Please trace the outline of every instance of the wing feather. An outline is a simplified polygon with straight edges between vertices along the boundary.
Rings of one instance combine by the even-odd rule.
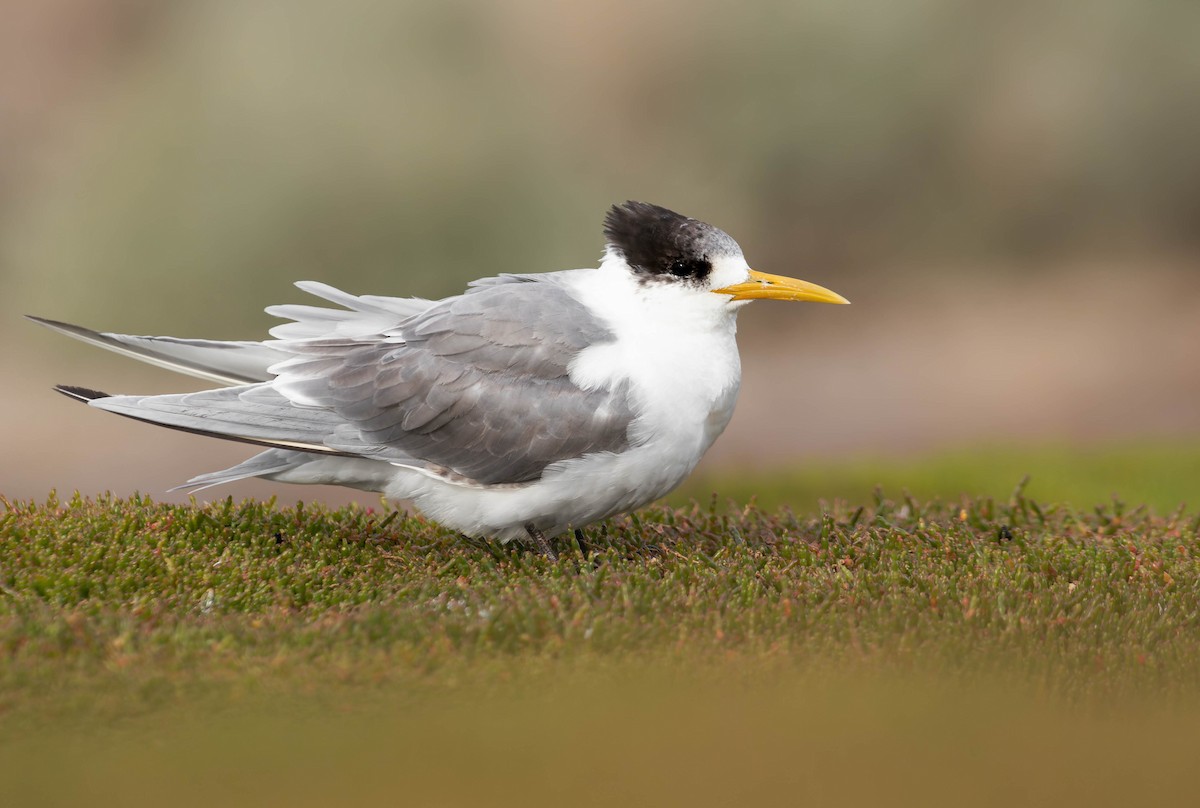
[[[628,428],[633,416],[626,388],[584,390],[569,379],[569,365],[581,349],[613,339],[611,332],[559,283],[529,281],[477,285],[461,296],[444,300],[386,335],[400,342],[371,342],[337,347],[298,344],[287,346],[302,356],[311,350],[341,362],[338,368],[313,374],[314,367],[302,361],[282,367],[278,387],[286,396],[296,391],[357,427],[357,435],[343,430],[325,442],[337,450],[357,452],[395,449],[484,484],[525,482],[536,478],[552,463],[591,452],[620,450],[628,445]]]
[[[633,414],[626,384],[616,381],[609,389],[583,389],[570,380],[569,367],[581,349],[614,339],[612,333],[563,284],[564,272],[540,276],[511,276],[474,283],[465,294],[436,302],[353,296],[319,284],[302,284],[304,290],[349,309],[345,311],[289,306],[270,310],[298,320],[271,332],[282,339],[267,343],[274,356],[285,357],[269,368],[273,381],[179,395],[89,397],[92,406],[171,427],[292,450],[359,456],[419,467],[476,484],[522,483],[537,479],[550,464],[590,453],[619,451],[628,445]]]
[[[154,336],[139,336],[96,331],[80,326],[39,317],[27,315],[30,320],[67,336],[155,366],[225,385],[237,385],[271,379],[268,367],[284,359],[286,355],[271,347],[260,342],[222,341]]]

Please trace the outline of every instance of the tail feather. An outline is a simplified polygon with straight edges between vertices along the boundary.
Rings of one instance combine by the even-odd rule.
[[[269,333],[278,340],[303,340],[342,337],[354,338],[379,334],[394,328],[405,320],[426,310],[433,302],[422,298],[400,298],[371,295],[358,296],[347,293],[326,284],[313,281],[300,281],[295,283],[296,288],[344,308],[338,309],[299,304],[274,305],[267,308],[266,312],[273,316],[293,321],[272,328]]]
[[[60,386],[55,390],[93,407],[137,420],[195,434],[270,447],[329,455],[352,457],[356,455],[326,446],[324,439],[333,435],[338,425],[337,417],[330,411],[295,407],[266,384],[222,388],[194,393],[150,396],[109,395],[84,388]]]
[[[275,449],[270,449],[230,468],[198,475],[178,486],[172,487],[169,491],[189,490],[192,494],[212,487],[241,480],[289,471],[311,461],[315,455],[298,451]]]
[[[194,493],[215,486],[252,478],[262,478],[284,482],[304,484],[328,484],[352,487],[363,491],[384,492],[396,471],[395,466],[384,462],[362,458],[351,458],[280,449],[270,449],[230,468],[199,475],[171,491],[189,489]]]
[[[346,337],[358,339],[381,334],[431,306],[433,301],[417,298],[400,298],[368,295],[356,296],[318,282],[302,281],[295,284],[301,290],[342,307],[338,309],[307,305],[285,305],[268,307],[267,313],[294,321],[273,328],[270,333],[277,339],[264,342],[187,339],[163,336],[139,336],[96,331],[80,326],[26,314],[31,321],[70,337],[153,365],[227,386],[234,386],[271,380],[271,366],[289,358],[287,347],[279,342]]]
[[[222,341],[149,336],[138,336],[94,331],[83,327],[30,315],[25,315],[32,321],[70,337],[150,364],[224,385],[236,385],[269,380],[271,376],[266,368],[286,358],[287,354],[262,342],[240,341]]]
[[[157,366],[220,383],[219,389],[177,395],[145,396],[112,395],[85,387],[58,385],[57,392],[98,409],[185,432],[264,446],[276,451],[263,453],[246,464],[189,481],[184,487],[205,487],[250,476],[296,473],[297,468],[317,481],[318,471],[343,484],[371,488],[382,484],[376,466],[390,464],[425,466],[399,450],[383,452],[362,466],[343,462],[344,458],[361,458],[354,450],[361,442],[357,431],[328,409],[300,406],[272,388],[273,368],[290,360],[305,359],[294,339],[309,345],[322,340],[379,339],[389,330],[432,305],[432,300],[352,295],[318,282],[299,282],[299,289],[344,308],[295,305],[272,307],[267,311],[294,321],[271,331],[279,340],[239,342],[128,335],[104,332],[30,315],[32,321],[73,338]],[[330,462],[318,468],[313,459],[321,457]]]

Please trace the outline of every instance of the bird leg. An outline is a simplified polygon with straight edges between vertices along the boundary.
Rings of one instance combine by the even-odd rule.
[[[543,532],[536,528],[531,524],[526,524],[525,529],[537,547],[541,552],[552,560],[558,561],[558,556],[552,545]]]
[[[458,535],[465,543],[478,550],[484,550],[490,554],[493,559],[499,561],[503,558],[497,551],[492,542],[467,535],[467,534],[459,532]]]
[[[589,555],[590,549],[586,541],[584,533],[581,529],[576,528],[574,531],[574,535],[577,543],[582,554],[585,558]]]

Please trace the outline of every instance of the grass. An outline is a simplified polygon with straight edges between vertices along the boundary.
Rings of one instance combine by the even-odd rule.
[[[827,488],[848,498],[796,512],[775,504],[801,475],[777,479],[770,508],[702,502],[649,508],[590,530],[591,559],[567,551],[557,563],[520,550],[471,547],[431,522],[359,508],[281,507],[253,500],[178,507],[139,496],[0,501],[0,777],[11,805],[164,804],[324,805],[386,800],[421,805],[646,803],[692,805],[805,799],[815,804],[992,804],[1164,802],[1191,792],[1189,752],[1200,742],[1200,520],[1195,511],[1127,506],[1116,500],[1085,508],[1036,499],[1010,483],[1002,496],[862,495],[835,483]],[[917,491],[927,478],[942,493],[968,476],[911,475]],[[1162,478],[1184,482],[1187,465]]]
[[[597,553],[589,562],[567,553],[557,563],[520,551],[473,549],[427,521],[366,511],[232,501],[197,507],[159,504],[143,497],[7,502],[0,519],[0,777],[25,804],[102,803],[96,784],[123,804],[188,803],[177,784],[209,778],[220,786],[195,798],[249,804],[327,804],[347,786],[334,772],[355,772],[353,793],[374,800],[401,786],[421,804],[567,800],[586,792],[597,805],[641,795],[658,804],[697,804],[801,793],[833,805],[844,798],[961,802],[995,782],[996,805],[1026,793],[1002,789],[988,755],[1030,775],[1042,793],[1092,794],[1099,800],[1133,792],[1084,775],[1112,757],[1163,767],[1200,739],[1200,518],[1183,510],[1163,515],[1114,503],[1088,510],[1040,505],[1019,491],[1008,498],[932,502],[903,497],[803,514],[709,505],[648,509],[592,532]],[[1185,782],[1166,775],[1122,779],[1140,795],[1168,795]],[[1055,777],[1036,765],[1060,743],[1073,749]],[[914,772],[936,761],[944,771],[934,792]],[[860,765],[888,778],[857,780]]]
[[[881,486],[890,491],[907,491],[922,499],[938,497],[954,499],[964,494],[980,497],[1006,498],[1017,481],[1029,476],[1026,494],[1042,502],[1088,506],[1118,497],[1127,502],[1143,504],[1165,513],[1185,504],[1195,509],[1200,503],[1200,444],[1194,438],[1170,441],[1144,441],[1082,447],[1066,444],[1042,446],[987,446],[906,458],[865,458],[831,461],[812,460],[803,468],[765,472],[747,470],[737,474],[693,478],[670,502],[681,506],[690,498],[706,498],[712,490],[739,501],[755,500],[767,509],[785,505],[804,512],[819,509],[822,502],[840,498],[856,505],[871,502],[874,489]]]

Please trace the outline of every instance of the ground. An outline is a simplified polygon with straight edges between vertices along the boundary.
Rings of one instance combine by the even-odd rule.
[[[827,805],[885,799],[894,804],[1158,801],[1183,792],[1200,722],[1200,518],[1185,508],[1164,512],[1110,501],[1092,509],[1037,501],[1016,485],[1006,496],[933,500],[896,493],[798,511],[716,501],[650,508],[590,530],[594,556],[565,552],[557,563],[528,552],[471,547],[427,521],[362,508],[280,507],[252,500],[193,506],[104,497],[5,502],[0,517],[0,777],[21,804],[160,804],[164,801],[304,805],[405,794],[417,804],[649,801],[654,804],[707,804],[802,795]]]

